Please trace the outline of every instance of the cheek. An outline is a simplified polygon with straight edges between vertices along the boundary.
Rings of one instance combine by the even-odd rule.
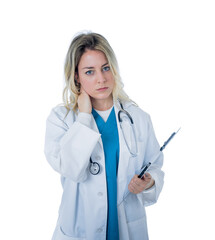
[[[107,78],[109,82],[109,84],[114,85],[115,84],[115,80],[113,74],[110,72],[108,72],[108,74]]]
[[[91,81],[84,80],[80,81],[81,85],[87,93],[90,93],[92,90],[94,85],[92,81]]]
[[[115,85],[115,81],[113,77],[110,82],[110,85],[112,86],[112,90],[113,89]]]

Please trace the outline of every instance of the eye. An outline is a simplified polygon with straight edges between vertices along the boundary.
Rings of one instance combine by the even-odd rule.
[[[110,69],[110,67],[109,66],[105,66],[103,69],[103,71],[109,71]]]
[[[90,70],[88,71],[84,74],[91,75],[93,74],[93,70]]]

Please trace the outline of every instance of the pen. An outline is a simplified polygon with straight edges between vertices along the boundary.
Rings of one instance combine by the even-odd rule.
[[[142,178],[144,174],[151,164],[151,162],[149,162],[143,169],[139,175],[138,174],[138,178]]]
[[[178,132],[178,131],[182,128],[179,128],[177,131],[177,132],[173,132],[169,138],[168,137],[167,141],[165,141],[163,145],[160,149],[160,151],[163,151],[167,145]],[[142,178],[144,174],[150,166],[151,164],[151,162],[150,162],[145,166],[144,166],[142,171],[141,172],[138,176],[138,178]]]

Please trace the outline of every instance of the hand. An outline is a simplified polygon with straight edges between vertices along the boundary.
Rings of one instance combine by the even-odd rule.
[[[155,182],[154,180],[149,173],[145,173],[147,174],[144,174],[143,178],[138,178],[138,175],[134,175],[134,176],[131,180],[128,186],[128,190],[132,193],[137,194],[153,186]]]
[[[82,85],[80,89],[80,94],[78,98],[78,107],[80,112],[91,113],[92,111],[92,105],[90,97],[87,93],[83,88]]]

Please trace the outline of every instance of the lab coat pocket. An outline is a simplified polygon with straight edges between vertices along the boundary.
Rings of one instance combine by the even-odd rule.
[[[53,236],[52,239],[53,240],[86,240],[86,238],[82,238],[72,237],[65,234],[60,226],[57,226]]]
[[[137,195],[135,194],[130,193],[124,201],[124,206],[125,214],[127,225],[129,237],[129,240],[139,240],[141,235],[141,239],[146,240],[148,240],[147,225],[145,209],[144,207],[137,197]]]
[[[141,238],[143,240],[148,240],[148,236],[147,225],[146,218],[142,218],[135,221],[131,221],[133,222],[128,223],[128,230],[129,236],[129,240],[139,240]]]
[[[127,223],[135,221],[139,219],[145,218],[146,216],[145,209],[144,207],[137,197],[137,195],[132,193],[129,193],[125,199],[124,202],[124,206],[126,218]]]

